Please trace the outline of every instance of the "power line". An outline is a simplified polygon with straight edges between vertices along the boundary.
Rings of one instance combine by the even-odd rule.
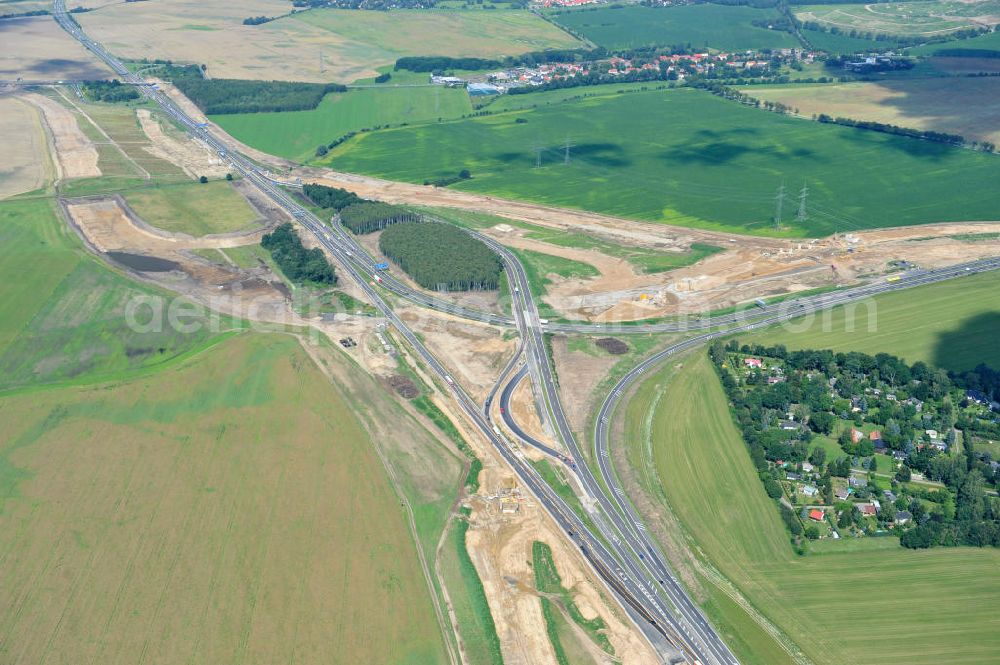
[[[775,230],[780,230],[783,204],[785,196],[785,188],[784,179],[782,181],[775,198],[776,204],[774,219]]]
[[[808,189],[807,184],[804,182],[799,194],[799,205],[796,217],[797,222],[805,222],[808,218],[806,205],[806,201],[808,194]]]

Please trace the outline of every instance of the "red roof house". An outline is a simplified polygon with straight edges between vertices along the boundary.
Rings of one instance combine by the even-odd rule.
[[[810,519],[817,521],[823,521],[825,517],[824,511],[817,509],[811,509],[808,515]]]

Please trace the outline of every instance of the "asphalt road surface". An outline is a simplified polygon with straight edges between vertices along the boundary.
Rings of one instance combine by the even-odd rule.
[[[514,254],[492,239],[473,233],[502,256],[512,290],[513,317],[507,317],[463,307],[406,286],[391,276],[376,271],[373,260],[335,223],[329,226],[302,206],[250,160],[229,148],[186,114],[163,93],[134,74],[99,44],[88,38],[66,12],[64,0],[55,0],[52,13],[57,22],[129,83],[217,153],[281,207],[289,212],[334,256],[383,315],[451,392],[469,420],[474,423],[583,554],[665,660],[734,665],[738,662],[673,575],[657,545],[651,539],[617,481],[610,461],[608,423],[617,403],[632,382],[667,357],[721,336],[748,330],[881,293],[1000,268],[1000,259],[989,259],[944,269],[906,273],[898,281],[872,284],[755,309],[749,314],[739,313],[688,322],[674,322],[620,327],[616,332],[674,332],[720,328],[671,346],[643,362],[621,380],[601,406],[593,444],[600,480],[587,465],[563,411],[553,371],[544,344],[543,332],[609,332],[607,325],[542,323],[531,295],[526,273]],[[479,407],[397,315],[369,279],[393,293],[428,308],[495,325],[516,326],[521,334],[521,348],[505,369],[483,408]],[[546,445],[547,453],[558,457],[577,478],[598,533],[593,532],[526,461],[518,445],[507,440],[489,418],[489,406],[499,390],[505,412],[511,390],[529,373],[540,392],[546,409],[568,456]],[[518,426],[510,429],[525,442],[537,446]],[[523,353],[525,365],[513,373]]]

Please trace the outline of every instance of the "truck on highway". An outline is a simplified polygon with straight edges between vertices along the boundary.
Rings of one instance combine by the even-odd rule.
[[[901,279],[901,275],[894,275],[887,278],[886,281],[890,283],[898,281]]]
[[[549,320],[544,318],[540,318],[539,321],[540,324],[545,325],[549,323]]]
[[[375,270],[382,271],[387,271],[389,268],[389,264],[386,262],[381,262],[374,265]]]
[[[754,302],[756,306],[762,309],[766,308],[767,304],[763,299],[759,298],[757,298]]]

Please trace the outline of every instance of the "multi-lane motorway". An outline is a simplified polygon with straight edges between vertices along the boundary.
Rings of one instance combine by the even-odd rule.
[[[452,393],[464,413],[518,475],[521,481],[557,523],[580,548],[586,558],[619,599],[642,631],[660,654],[679,654],[676,644],[683,639],[670,627],[672,616],[650,593],[648,586],[634,576],[635,564],[632,560],[621,561],[587,527],[525,459],[517,447],[496,432],[488,417],[450,376],[445,368],[388,305],[363,272],[367,267],[365,256],[337,227],[334,231],[292,198],[244,156],[230,149],[203,126],[192,119],[162,92],[130,71],[101,45],[88,37],[66,11],[64,0],[54,0],[53,17],[64,29],[100,58],[127,82],[134,84],[146,98],[158,105],[190,133],[210,147],[231,164],[234,171],[253,183],[277,204],[296,218],[341,265],[373,304]],[[525,317],[515,312],[515,321],[521,329],[531,325],[537,333],[539,326],[536,312],[530,324]],[[688,660],[694,661],[696,656],[685,650]],[[527,294],[527,281],[521,290]]]
[[[616,385],[599,412],[593,445],[600,479],[591,470],[565,417],[553,371],[544,343],[543,332],[608,332],[608,327],[588,324],[542,323],[530,291],[527,275],[515,255],[491,238],[475,234],[502,257],[512,292],[512,317],[462,307],[412,288],[389,275],[379,274],[381,287],[419,305],[477,321],[519,329],[522,341],[518,354],[507,366],[483,408],[479,407],[384,300],[379,290],[368,279],[376,274],[375,261],[337,224],[327,225],[301,205],[246,157],[235,151],[186,114],[163,93],[134,74],[96,42],[87,37],[66,12],[64,0],[54,0],[53,17],[68,32],[191,133],[232,164],[233,168],[299,221],[345,269],[370,300],[455,397],[463,412],[500,454],[604,580],[663,658],[683,657],[689,662],[735,665],[737,661],[673,575],[665,559],[622,491],[610,462],[608,424],[618,402],[631,383],[663,359],[722,335],[754,328],[884,292],[1000,267],[1000,259],[980,261],[952,268],[908,274],[895,282],[874,284],[753,310],[751,321],[741,312],[709,319],[621,327],[620,332],[675,332],[689,330],[713,330],[666,349],[640,364]],[[498,391],[505,422],[519,439],[561,459],[576,477],[583,493],[583,504],[594,506],[591,521],[599,532],[594,534],[525,459],[518,446],[506,439],[491,418],[491,405]],[[528,436],[511,420],[509,405],[511,391],[528,374],[539,389],[542,404],[567,455]]]

